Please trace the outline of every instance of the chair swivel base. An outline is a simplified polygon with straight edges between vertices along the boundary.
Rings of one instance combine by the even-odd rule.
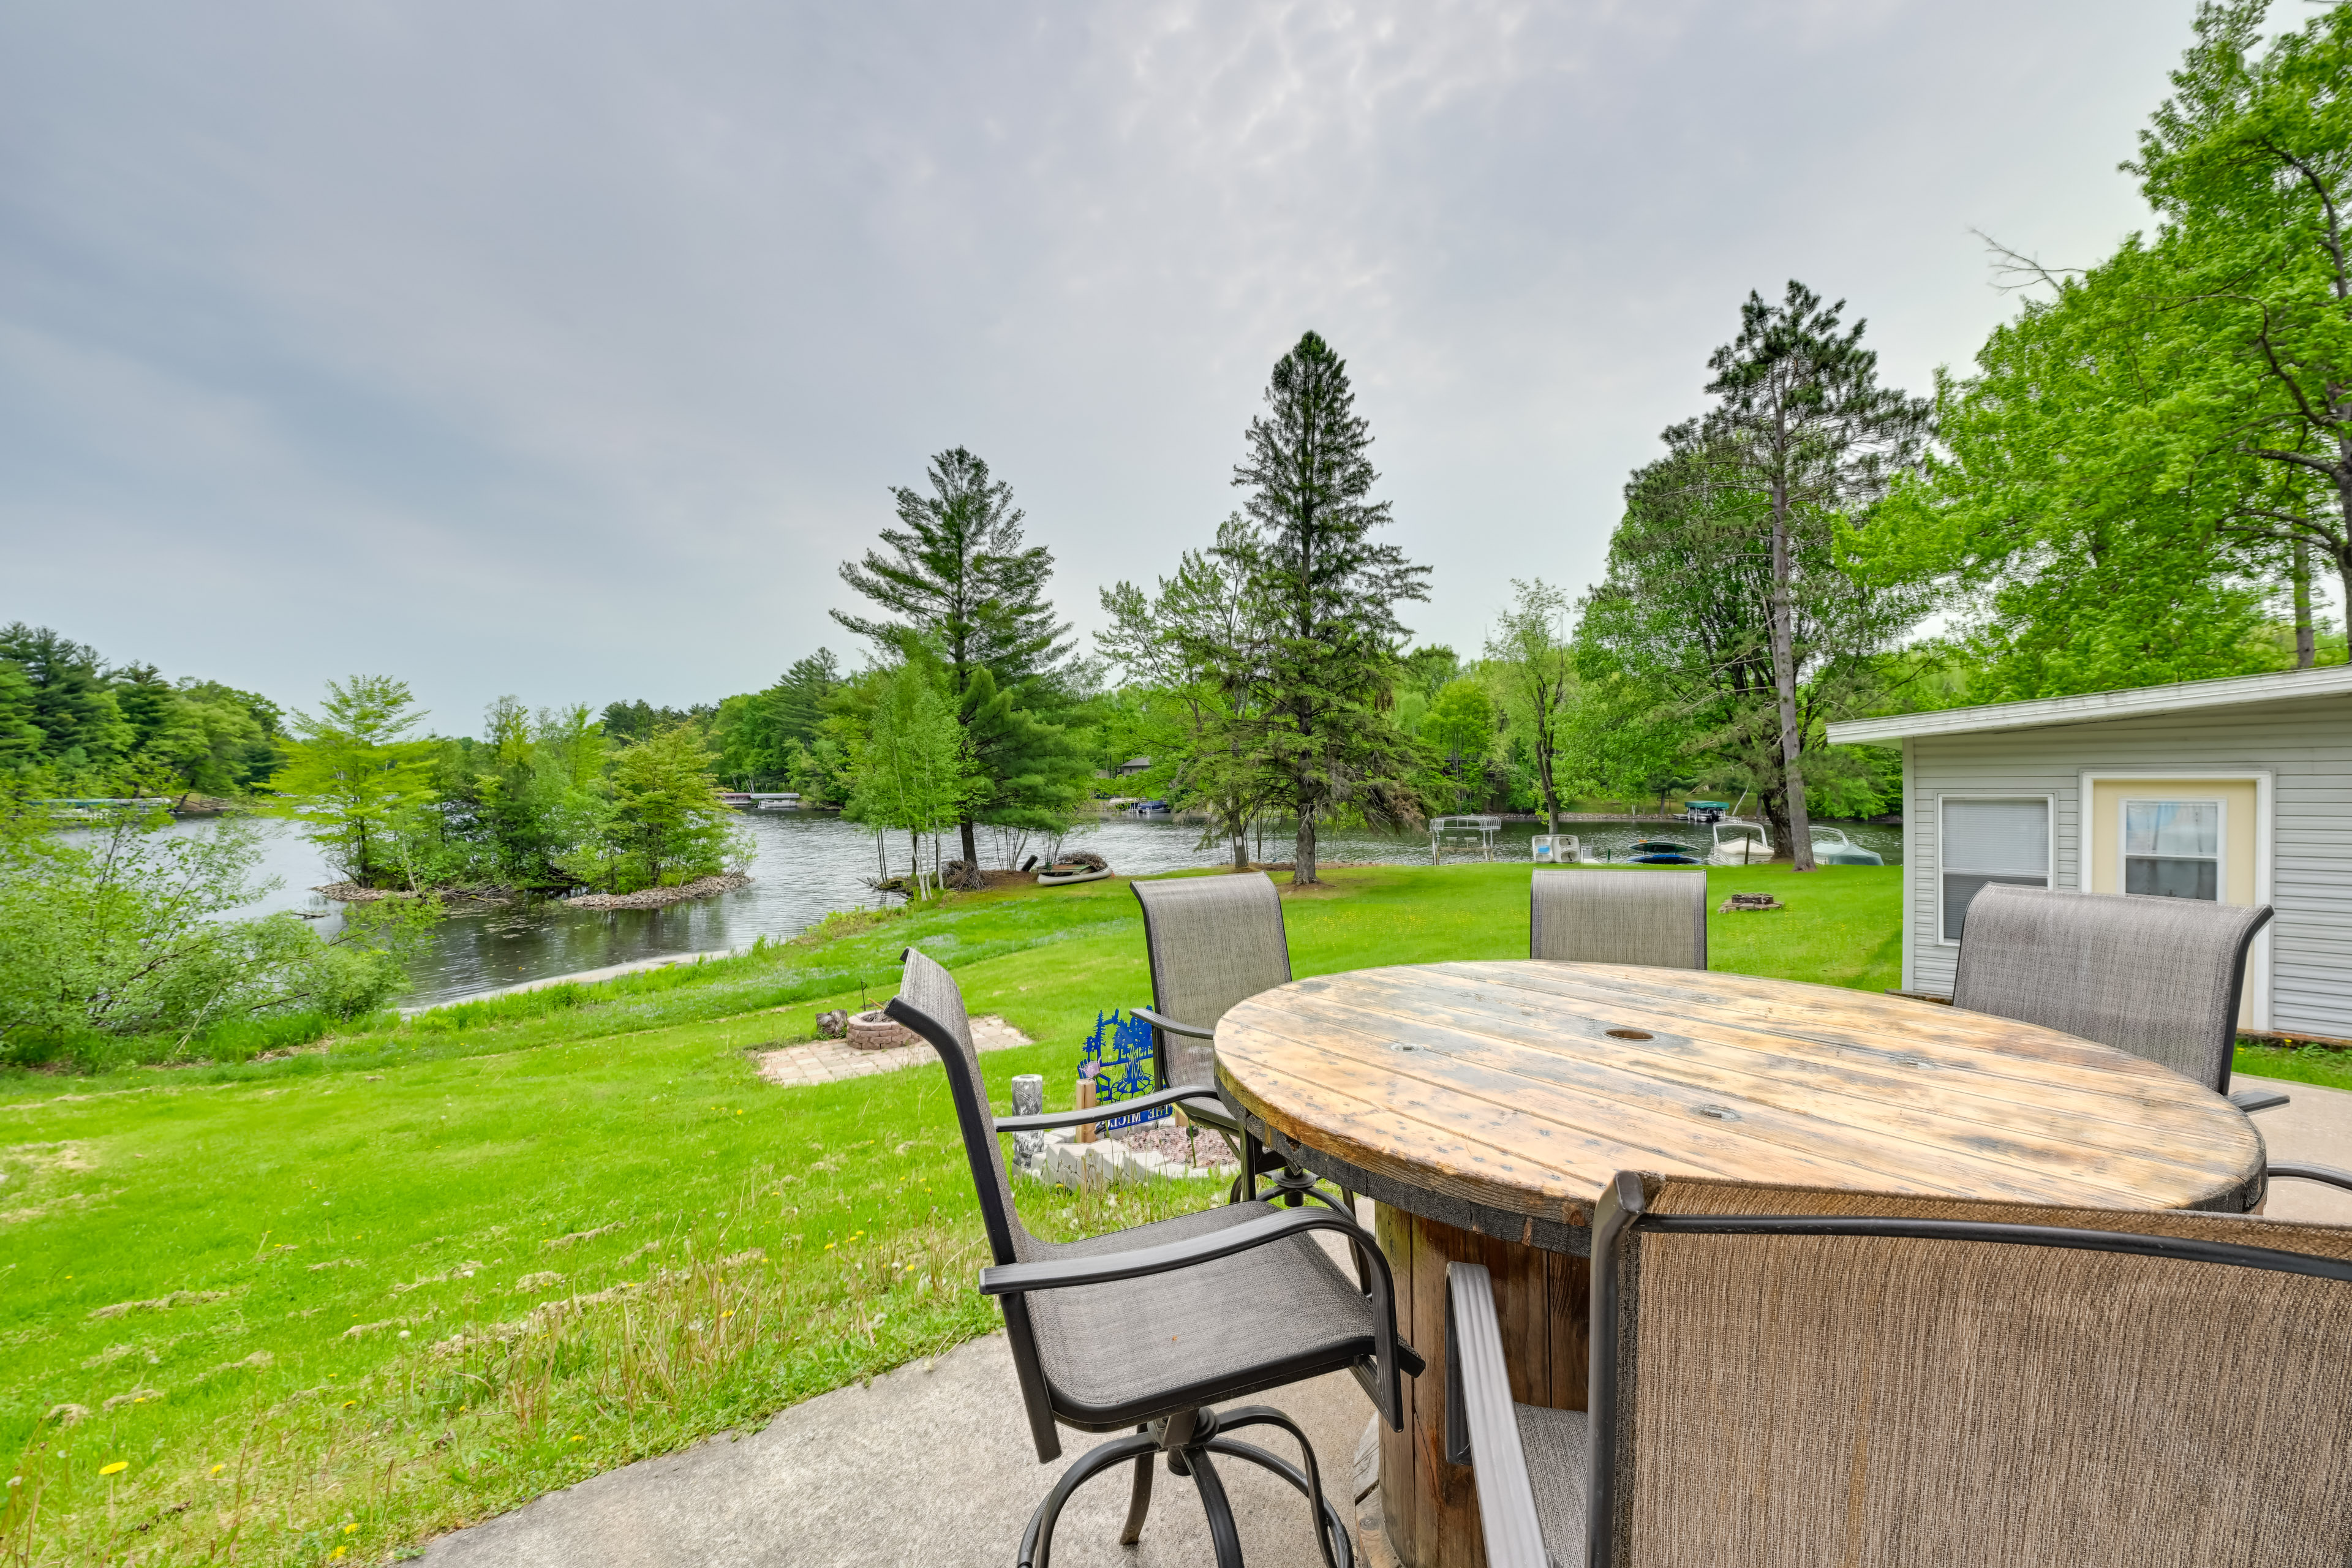
[[[1048,1568],[1053,1532],[1063,1507],[1078,1488],[1099,1472],[1131,1459],[1135,1466],[1129,1513],[1119,1539],[1123,1546],[1139,1542],[1150,1500],[1154,1459],[1164,1454],[1171,1473],[1192,1479],[1209,1524],[1217,1568],[1244,1568],[1244,1558],[1231,1506],[1209,1456],[1214,1454],[1246,1460],[1275,1473],[1306,1496],[1313,1511],[1324,1568],[1353,1568],[1352,1545],[1348,1530],[1336,1509],[1322,1495],[1316,1458],[1303,1431],[1286,1415],[1269,1406],[1251,1405],[1223,1412],[1208,1408],[1183,1411],[1148,1424],[1132,1436],[1097,1447],[1073,1463],[1037,1508],[1023,1537],[1019,1568]],[[1297,1440],[1306,1463],[1305,1470],[1262,1448],[1224,1436],[1222,1433],[1254,1425],[1279,1426]]]

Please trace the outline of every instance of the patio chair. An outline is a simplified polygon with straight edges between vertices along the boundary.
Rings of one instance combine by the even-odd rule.
[[[1133,881],[1130,886],[1141,907],[1153,988],[1153,1006],[1130,1010],[1154,1029],[1156,1087],[1187,1082],[1209,1088],[1180,1101],[1188,1121],[1218,1131],[1233,1147],[1242,1165],[1231,1196],[1237,1202],[1255,1195],[1257,1176],[1272,1174],[1287,1201],[1296,1205],[1315,1181],[1292,1162],[1263,1146],[1239,1106],[1225,1100],[1217,1086],[1214,1029],[1226,1012],[1238,1003],[1293,979],[1279,896],[1270,877],[1251,873]]]
[[[2341,1351],[2352,1331],[2352,1229],[2200,1213],[2098,1210],[1788,1188],[1620,1174],[1594,1213],[1589,1414],[1514,1405],[1486,1269],[1459,1262],[1448,1268],[1445,1447],[1454,1463],[1471,1463],[1490,1568],[2071,1568],[2088,1563],[2179,1568],[2342,1564],[2352,1552],[2352,1489],[2341,1485],[2341,1458],[2352,1436],[2352,1376]]]
[[[1283,1413],[1264,1405],[1215,1409],[1217,1404],[1343,1369],[1353,1373],[1393,1430],[1402,1426],[1402,1377],[1419,1375],[1423,1363],[1397,1337],[1392,1282],[1385,1256],[1352,1216],[1327,1205],[1280,1209],[1258,1201],[1223,1205],[1071,1243],[1039,1240],[1022,1226],[1007,1179],[999,1135],[1085,1122],[1100,1110],[996,1119],[990,1110],[961,993],[947,971],[911,948],[887,1015],[929,1042],[940,1056],[971,1169],[992,1263],[981,1271],[980,1289],[1000,1301],[1031,1435],[1042,1463],[1060,1457],[1059,1426],[1094,1434],[1135,1428],[1135,1434],[1095,1447],[1070,1466],[1034,1512],[1019,1548],[1021,1568],[1046,1568],[1055,1521],[1067,1500],[1089,1477],[1129,1459],[1135,1468],[1122,1544],[1139,1541],[1150,1501],[1154,1458],[1165,1454],[1171,1473],[1192,1479],[1207,1516],[1219,1568],[1242,1563],[1233,1515],[1210,1456],[1229,1457],[1265,1468],[1307,1495],[1325,1568],[1342,1568],[1353,1561],[1348,1524],[1323,1496],[1317,1460],[1301,1429]],[[1252,1426],[1279,1426],[1300,1443],[1305,1468],[1226,1435]],[[1348,1241],[1368,1289],[1336,1266],[1313,1233],[1329,1231]],[[1124,1104],[1143,1108],[1202,1092],[1200,1085],[1180,1085]]]
[[[1531,876],[1530,959],[1706,969],[1706,872],[1564,869],[1539,869]]]
[[[2271,1090],[2229,1091],[2247,952],[2273,910],[2163,897],[2082,893],[1990,883],[1969,904],[1952,994],[1952,1005],[2062,1030],[2172,1068],[2251,1111],[2287,1103],[2288,1096]]]

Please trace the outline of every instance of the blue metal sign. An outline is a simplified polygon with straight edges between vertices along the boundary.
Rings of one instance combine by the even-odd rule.
[[[1150,1094],[1156,1088],[1151,1026],[1116,1009],[1108,1014],[1098,1014],[1097,1026],[1084,1046],[1079,1074],[1095,1081],[1097,1106]],[[1108,1132],[1168,1118],[1174,1108],[1163,1105],[1146,1111],[1107,1119],[1101,1125]]]

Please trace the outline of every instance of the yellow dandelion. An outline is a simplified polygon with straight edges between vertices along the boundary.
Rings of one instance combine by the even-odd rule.
[[[223,1472],[226,1467],[224,1463],[216,1463],[211,1468],[210,1474],[216,1477]]]
[[[343,1404],[342,1408],[352,1408],[356,1404],[356,1400],[348,1400]]]
[[[328,1554],[328,1561],[333,1561],[340,1560],[347,1554],[348,1546],[340,1545]]]
[[[347,1522],[343,1529],[344,1535],[357,1532],[361,1527],[355,1522]]]
[[[728,1310],[720,1314],[721,1319],[730,1318],[736,1314],[732,1310]]]
[[[576,1434],[572,1436],[570,1441],[575,1443],[584,1441],[584,1436]]]
[[[111,1476],[128,1469],[128,1461],[117,1460],[101,1468],[99,1473],[102,1476]]]

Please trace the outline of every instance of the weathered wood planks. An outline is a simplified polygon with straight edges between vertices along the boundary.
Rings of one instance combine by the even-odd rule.
[[[1391,1543],[1408,1568],[1465,1568],[1485,1562],[1470,1473],[1443,1458],[1444,1265],[1466,1259],[1490,1269],[1516,1400],[1570,1409],[1585,1403],[1588,1267],[1583,1258],[1519,1244],[1524,1215],[1581,1230],[1601,1187],[1617,1171],[1689,1172],[1898,1192],[2015,1198],[2114,1207],[2242,1207],[2261,1187],[2263,1146],[2249,1120],[2223,1099],[2161,1067],[2053,1031],[1896,997],[1713,973],[1530,962],[1400,966],[1298,981],[1237,1005],[1218,1026],[1216,1047],[1224,1084],[1251,1114],[1289,1140],[1382,1178],[1377,1235],[1396,1275],[1400,1330],[1431,1364],[1408,1388],[1406,1430],[1381,1436],[1382,1506]],[[1424,1206],[1482,1215],[1471,1229],[1413,1210]]]

